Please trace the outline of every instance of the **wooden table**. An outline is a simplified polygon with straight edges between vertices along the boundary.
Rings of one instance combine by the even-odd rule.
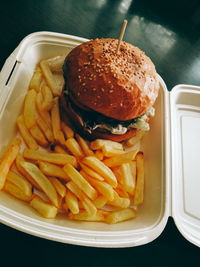
[[[153,61],[159,74],[163,77],[169,91],[177,84],[184,84],[200,85],[200,4],[198,0],[183,1],[173,0],[164,1],[146,0],[75,0],[34,0],[27,0],[15,1],[7,0],[2,2],[0,11],[1,39],[0,45],[1,51],[0,70],[6,59],[24,37],[32,32],[41,31],[50,31],[64,33],[88,38],[105,37],[118,38],[123,19],[128,19],[128,25],[124,36],[124,40],[140,47]],[[172,218],[169,218],[168,224],[161,235],[154,241],[140,247],[121,249],[90,248],[59,243],[38,238],[21,232],[0,224],[0,228],[1,260],[4,259],[8,266],[15,263],[17,266],[34,264],[38,263],[42,266],[67,266],[71,264],[75,266],[128,266],[151,265],[166,266],[173,264],[196,266],[199,258],[198,248],[186,240],[179,232],[174,223]]]

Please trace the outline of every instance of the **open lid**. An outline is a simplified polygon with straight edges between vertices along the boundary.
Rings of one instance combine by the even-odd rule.
[[[172,215],[178,228],[185,238],[200,247],[200,87],[185,85],[179,85],[174,87],[170,93],[170,103],[171,135],[171,143],[172,153],[171,157],[172,175]]]

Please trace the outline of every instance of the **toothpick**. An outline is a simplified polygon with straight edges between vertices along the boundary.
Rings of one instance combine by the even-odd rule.
[[[123,23],[120,34],[117,47],[116,52],[117,53],[118,53],[120,48],[121,42],[123,38],[127,23],[127,20],[124,20]]]

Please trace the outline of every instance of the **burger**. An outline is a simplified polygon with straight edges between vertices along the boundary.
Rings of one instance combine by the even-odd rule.
[[[80,134],[90,140],[98,138],[107,139],[120,142],[125,140],[135,135],[141,130],[149,130],[149,118],[154,115],[154,110],[153,106],[158,95],[159,84],[155,67],[150,58],[146,56],[144,52],[131,44],[122,41],[118,53],[117,51],[118,39],[102,38],[88,41],[74,48],[66,57],[63,66],[63,74],[65,82],[61,98],[61,106],[63,111],[71,121]]]

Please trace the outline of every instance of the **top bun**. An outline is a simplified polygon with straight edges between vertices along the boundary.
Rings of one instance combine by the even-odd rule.
[[[109,117],[120,120],[129,120],[140,116],[146,112],[154,103],[158,94],[159,87],[155,67],[151,60],[138,48],[126,42],[121,42],[120,49],[117,55],[116,51],[118,40],[114,39],[102,39],[90,40],[78,46],[71,51],[66,58],[63,69],[66,87],[69,91],[70,96],[75,103],[81,107],[90,110],[96,111]]]

